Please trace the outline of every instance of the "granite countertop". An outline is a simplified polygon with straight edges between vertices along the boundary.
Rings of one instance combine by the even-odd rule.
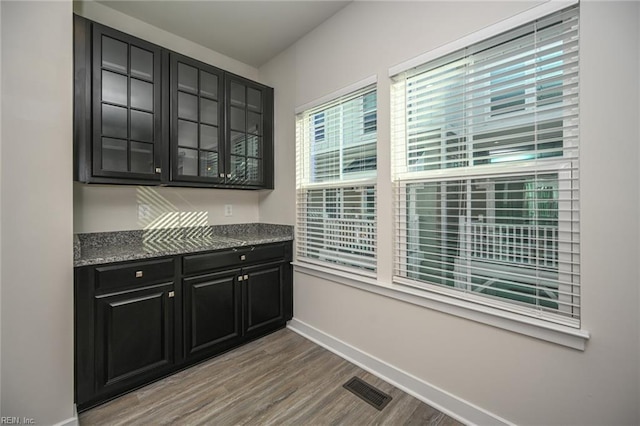
[[[164,256],[184,254],[254,245],[293,240],[293,226],[256,223],[249,224],[203,226],[199,227],[125,231],[74,234],[74,267],[133,260],[146,259]]]

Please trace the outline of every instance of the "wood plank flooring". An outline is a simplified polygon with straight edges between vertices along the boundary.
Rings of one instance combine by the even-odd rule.
[[[164,424],[197,425],[364,425],[378,424],[401,425],[433,425],[454,426],[460,423],[290,330],[284,329],[270,335],[137,390],[79,415],[80,425],[157,425]],[[380,412],[341,386],[353,376],[357,376],[393,397],[392,401]]]

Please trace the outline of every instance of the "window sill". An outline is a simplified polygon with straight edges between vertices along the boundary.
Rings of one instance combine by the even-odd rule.
[[[574,349],[584,351],[590,336],[588,331],[555,324],[515,314],[430,292],[394,284],[388,284],[380,282],[376,279],[301,261],[292,262],[295,272],[320,278],[419,306],[467,319]]]

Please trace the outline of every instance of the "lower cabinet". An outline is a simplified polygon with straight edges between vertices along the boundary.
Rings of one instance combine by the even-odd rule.
[[[144,261],[125,262],[107,265],[79,267],[75,269],[75,391],[78,410],[82,411],[121,394],[283,327],[292,317],[292,296],[291,243],[287,242]]]
[[[98,392],[107,391],[112,388],[121,388],[127,384],[134,384],[140,381],[154,376],[154,372],[159,372],[173,364],[174,336],[174,312],[172,300],[173,283],[166,283],[155,286],[96,297],[96,380]]]
[[[192,359],[206,357],[232,346],[237,343],[242,334],[241,325],[241,289],[237,278],[240,273],[239,269],[185,279],[183,285],[185,296],[184,326],[185,354],[187,358]]]
[[[243,332],[249,335],[258,334],[269,328],[272,324],[282,322],[285,318],[285,293],[284,289],[285,267],[282,263],[274,263],[267,265],[250,267],[243,269],[243,277],[244,321]]]

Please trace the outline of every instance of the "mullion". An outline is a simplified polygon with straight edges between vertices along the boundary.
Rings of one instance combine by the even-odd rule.
[[[201,90],[201,75],[202,71],[198,68],[196,68],[197,72],[197,76],[196,81],[197,82],[196,93],[197,123],[197,166],[198,176],[202,176],[201,164],[203,159],[202,155],[201,142],[201,127],[202,123],[201,110],[201,98],[200,94]]]
[[[127,46],[127,74],[126,72],[127,80],[127,97],[126,95],[127,103],[127,167],[127,171],[131,173],[131,106],[131,44],[126,42]]]

